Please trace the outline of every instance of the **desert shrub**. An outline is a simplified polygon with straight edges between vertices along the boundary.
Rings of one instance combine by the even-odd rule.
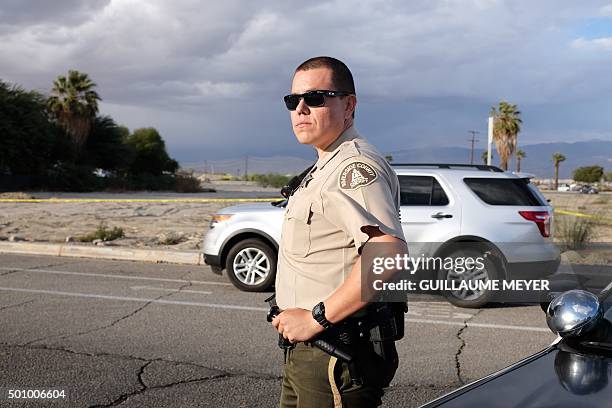
[[[597,215],[591,218],[570,216],[559,216],[555,218],[555,235],[560,241],[563,250],[572,250],[584,248],[594,237],[594,228],[598,221]]]
[[[125,235],[123,229],[119,227],[114,227],[110,230],[104,222],[101,222],[96,229],[96,230],[86,235],[78,238],[82,242],[91,242],[95,240],[110,241],[120,238],[123,238]]]
[[[276,173],[268,173],[266,174],[255,174],[249,175],[249,180],[257,182],[257,184],[263,187],[268,187],[268,186],[277,188],[281,188],[288,183],[291,177],[284,175]]]

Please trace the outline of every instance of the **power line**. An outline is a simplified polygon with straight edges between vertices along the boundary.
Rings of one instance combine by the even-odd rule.
[[[471,141],[471,148],[470,161],[470,165],[473,165],[474,153],[474,146],[476,141],[479,141],[479,139],[475,139],[476,134],[478,134],[481,132],[473,130],[468,130],[468,133],[472,134],[472,137],[467,141]]]

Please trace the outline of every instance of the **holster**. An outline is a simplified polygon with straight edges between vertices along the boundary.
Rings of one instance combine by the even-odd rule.
[[[380,357],[387,361],[397,359],[397,355],[394,342],[403,338],[404,334],[405,324],[404,316],[408,309],[406,302],[396,302],[388,303],[373,303],[368,306],[366,315],[362,318],[355,318],[359,332],[359,336],[366,339],[371,342],[374,350]]]
[[[359,317],[350,317],[336,324],[331,328],[305,343],[314,345],[329,354],[347,363],[353,384],[361,384],[362,380],[354,358],[358,343],[371,342],[376,353],[387,361],[397,358],[394,342],[404,337],[404,315],[408,309],[406,302],[394,302],[392,303],[372,303],[367,307],[365,316]],[[267,318],[270,323],[280,311],[273,296],[265,300],[271,305]],[[279,347],[286,352],[296,346],[279,334]]]
[[[321,334],[320,338],[325,339],[328,343],[339,345],[353,355],[355,350],[359,343],[370,342],[377,354],[387,361],[397,358],[394,342],[403,338],[405,325],[404,320],[407,307],[407,302],[395,302],[391,303],[372,303],[367,307],[365,315],[360,317],[349,317]]]
[[[404,314],[409,310],[406,302],[388,302],[386,303],[374,303],[368,306],[368,313],[366,316],[367,325],[370,327],[369,336],[370,341],[385,341],[389,340],[396,341],[404,338],[405,322]]]

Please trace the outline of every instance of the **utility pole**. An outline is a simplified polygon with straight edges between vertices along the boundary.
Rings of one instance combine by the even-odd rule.
[[[248,178],[248,155],[246,155],[245,158],[245,165],[244,180],[246,181]]]
[[[472,134],[472,135],[471,139],[468,139],[468,141],[471,141],[471,148],[470,165],[473,165],[474,150],[474,146],[476,141],[479,141],[479,139],[475,139],[476,134],[479,134],[480,132],[473,130],[469,130],[468,133]]]

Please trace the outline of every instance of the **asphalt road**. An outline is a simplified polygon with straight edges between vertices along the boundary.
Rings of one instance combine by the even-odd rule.
[[[283,353],[276,346],[277,336],[265,320],[267,294],[238,292],[222,277],[212,274],[207,267],[10,255],[1,254],[0,262],[0,406],[175,407],[272,407],[277,405]],[[413,407],[505,366],[548,345],[555,338],[546,327],[543,313],[538,306],[493,307],[477,310],[456,308],[431,296],[420,295],[409,304],[406,337],[397,344],[402,364],[385,397],[385,407]],[[65,397],[54,400],[7,400],[9,389],[28,390],[65,390]]]

